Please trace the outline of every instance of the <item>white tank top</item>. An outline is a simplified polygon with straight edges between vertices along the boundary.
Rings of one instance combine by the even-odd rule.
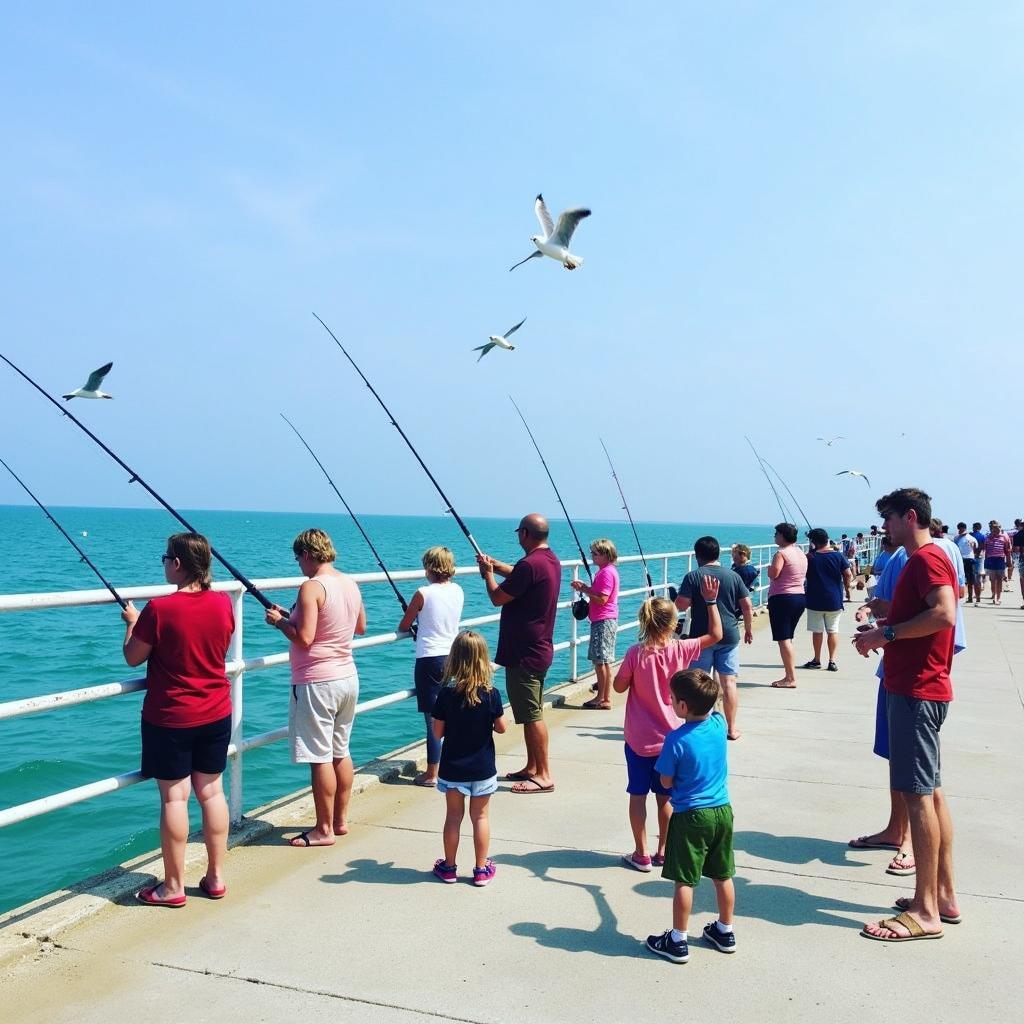
[[[423,607],[417,616],[417,631],[415,651],[416,658],[447,656],[457,634],[464,603],[464,594],[462,588],[454,582],[428,584],[417,591],[423,599]]]

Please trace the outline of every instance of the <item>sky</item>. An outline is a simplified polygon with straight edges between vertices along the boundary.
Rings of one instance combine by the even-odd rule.
[[[365,513],[436,514],[444,508],[400,438],[312,313],[321,315],[364,369],[464,517],[556,510],[550,486],[507,396],[522,406],[574,518],[618,519],[621,504],[598,441],[606,441],[636,520],[775,522],[779,509],[743,436],[776,468],[814,522],[871,522],[875,497],[899,485],[923,486],[945,520],[1024,516],[1016,454],[1022,426],[1020,312],[1024,130],[1024,4],[641,4],[472,4],[180,4],[172,5],[5,4],[0,16],[0,99],[6,156],[0,163],[2,351],[57,396],[110,359],[112,402],[75,402],[71,409],[171,502],[185,508],[333,510],[336,500],[278,413],[296,422],[354,508]],[[115,465],[8,368],[0,363],[0,452],[47,504],[130,506],[149,502]],[[572,242],[586,264],[571,274],[547,258],[507,271],[532,249],[534,195],[542,190],[553,212],[579,204],[593,209]],[[471,350],[526,316],[515,352]],[[0,505],[28,500],[2,476]],[[872,481],[836,475],[855,467]]]

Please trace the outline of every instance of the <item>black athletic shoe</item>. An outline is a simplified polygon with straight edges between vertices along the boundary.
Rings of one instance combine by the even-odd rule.
[[[838,668],[837,664],[833,661],[829,661],[827,667],[827,671],[833,672],[837,672]]]
[[[805,669],[820,669],[821,665],[820,661],[812,659],[800,666]]]
[[[705,940],[714,946],[720,951],[724,953],[734,953],[736,950],[736,941],[734,932],[725,933],[721,932],[718,927],[717,922],[711,922],[705,926],[702,933]]]
[[[672,940],[670,929],[659,935],[652,935],[647,938],[646,945],[649,950],[675,963],[686,963],[688,959],[688,945],[687,941],[676,942]]]

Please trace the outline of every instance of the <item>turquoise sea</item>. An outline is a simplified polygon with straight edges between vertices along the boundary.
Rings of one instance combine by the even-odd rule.
[[[148,782],[0,830],[0,912],[158,846],[157,805],[153,784]],[[15,805],[139,767],[138,724],[142,693],[0,722],[0,807]],[[143,671],[126,668],[121,656],[123,628],[116,605],[0,614],[0,702],[136,677]],[[312,525],[330,532],[340,553],[338,565],[351,573],[377,571],[373,557],[347,516],[327,514],[191,511],[183,513],[224,555],[251,578],[293,576],[296,572],[290,545],[296,533]],[[166,536],[178,526],[162,509],[54,508],[54,513],[116,587],[164,583],[160,558]],[[94,589],[101,585],[36,507],[0,506],[0,594]],[[450,517],[361,516],[389,569],[415,569],[424,548],[441,542],[452,548],[460,565],[473,565],[472,551]],[[357,764],[420,737],[422,721],[411,701],[357,718],[352,750]],[[307,784],[308,769],[291,765],[284,742],[245,755],[245,807],[252,808]],[[772,531],[768,525],[638,523],[638,531],[646,553],[688,550],[698,536],[711,532],[724,543],[770,544]],[[245,734],[254,735],[286,724],[288,667],[248,674],[245,683]],[[357,654],[362,700],[411,686],[413,654],[410,642],[375,647]],[[468,523],[482,549],[509,562],[520,554],[513,532],[516,520],[478,518]],[[244,652],[247,658],[282,651],[281,635],[265,626],[258,602],[245,598]],[[370,635],[395,629],[401,610],[387,585],[363,586]],[[622,556],[637,553],[628,523],[577,522],[584,545],[598,537],[612,537]],[[465,617],[492,612],[477,576],[460,580],[466,592]],[[551,545],[563,560],[577,555],[565,521],[552,523]],[[624,589],[644,584],[639,564],[621,566]],[[568,676],[568,654],[559,655],[548,678],[554,684]],[[555,641],[568,638],[568,612],[560,615]],[[639,597],[622,602],[622,618],[635,613]],[[671,566],[671,579],[677,582],[686,564],[680,560]],[[292,596],[283,590],[271,596],[287,606]],[[482,629],[493,649],[497,626]],[[661,564],[650,566],[655,582],[661,582]],[[417,584],[402,584],[407,597]],[[227,575],[215,565],[217,580]]]

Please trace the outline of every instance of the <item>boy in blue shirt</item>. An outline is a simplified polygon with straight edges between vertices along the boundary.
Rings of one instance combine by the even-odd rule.
[[[714,678],[698,668],[675,673],[670,682],[673,709],[685,723],[667,736],[655,767],[663,787],[670,789],[673,814],[670,822],[662,877],[674,880],[673,927],[661,934],[647,937],[647,949],[675,963],[688,962],[688,922],[693,900],[693,890],[702,876],[710,877],[715,887],[719,918],[704,927],[702,936],[723,953],[735,953],[736,945],[732,922],[735,900],[734,886],[733,815],[727,788],[727,728],[722,714],[712,712],[720,690]]]

